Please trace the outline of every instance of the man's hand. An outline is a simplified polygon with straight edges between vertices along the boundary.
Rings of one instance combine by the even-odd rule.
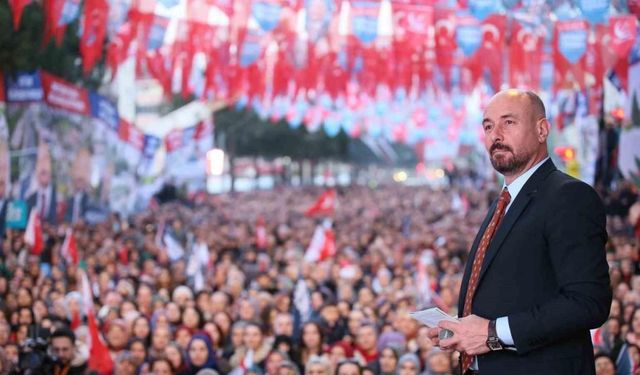
[[[439,346],[439,334],[440,328],[436,327],[432,327],[434,328],[429,328],[428,332],[428,336],[430,340],[434,346]]]
[[[480,317],[475,315],[469,315],[458,322],[442,321],[438,324],[439,328],[444,329],[450,329],[453,333],[453,337],[439,341],[439,345],[442,350],[449,351],[455,350],[470,355],[477,355],[486,353],[490,351],[486,343],[488,336],[488,332],[489,320]],[[431,338],[431,329],[428,336]],[[437,330],[436,332],[436,340],[437,338]]]

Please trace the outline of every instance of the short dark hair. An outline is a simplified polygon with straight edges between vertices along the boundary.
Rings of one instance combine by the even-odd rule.
[[[594,363],[598,359],[603,357],[609,359],[613,365],[615,371],[617,369],[616,362],[613,358],[613,357],[603,352],[598,352],[600,353],[595,354],[594,359]]]
[[[53,340],[54,338],[65,337],[70,339],[73,344],[75,344],[76,337],[74,333],[70,328],[65,326],[66,327],[61,327],[56,329],[50,336],[50,340]]]

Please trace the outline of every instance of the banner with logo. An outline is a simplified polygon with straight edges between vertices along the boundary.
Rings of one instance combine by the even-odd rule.
[[[304,7],[305,5],[305,23],[308,36],[311,43],[315,43],[328,34],[330,22],[335,15],[337,4],[331,0],[305,0]]]
[[[380,0],[351,0],[351,32],[362,44],[368,44],[372,42],[377,38],[379,13],[380,9]]]
[[[42,72],[41,75],[44,94],[44,101],[50,106],[56,108],[87,116],[90,115],[89,95],[87,90],[71,84],[46,72]]]
[[[560,21],[555,24],[554,37],[554,65],[556,70],[554,86],[554,90],[556,91],[562,88],[570,88],[576,83],[583,88],[585,87],[584,78],[584,58],[587,51],[588,31],[589,33],[588,23],[583,20],[572,20],[570,21]]]
[[[5,95],[7,102],[19,103],[38,102],[43,99],[43,90],[39,72],[19,72],[14,74],[5,74],[4,76],[6,96]]]
[[[251,7],[251,13],[262,30],[266,32],[274,30],[280,22],[281,14],[283,8],[279,0],[253,0]]]

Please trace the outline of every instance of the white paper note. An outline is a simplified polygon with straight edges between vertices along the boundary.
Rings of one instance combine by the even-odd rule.
[[[448,321],[457,322],[457,319],[447,314],[437,307],[409,313],[410,316],[415,319],[427,326],[432,327],[436,327],[440,321]]]

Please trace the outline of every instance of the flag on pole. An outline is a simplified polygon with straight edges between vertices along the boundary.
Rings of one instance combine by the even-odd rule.
[[[44,244],[42,232],[41,220],[35,209],[32,209],[30,213],[26,229],[24,236],[24,241],[31,249],[32,254],[36,255],[40,255],[44,247]]]
[[[63,257],[67,263],[67,265],[78,265],[79,259],[78,251],[76,242],[75,237],[71,228],[68,228],[64,241],[61,248],[61,253]]]
[[[181,244],[167,231],[163,236],[163,241],[169,258],[172,262],[182,258],[185,252]]]
[[[336,193],[334,189],[329,189],[324,192],[320,195],[315,203],[306,210],[305,215],[309,216],[324,215],[332,215],[335,213],[335,209]]]
[[[304,256],[304,260],[308,262],[315,262],[322,261],[335,255],[336,251],[335,237],[332,229],[330,220],[325,220],[323,223],[317,226],[308,248],[307,249]]]
[[[95,371],[101,375],[111,374],[114,368],[114,364],[109,352],[108,348],[101,338],[93,309],[93,297],[89,283],[88,277],[84,271],[80,270],[83,304],[84,311],[86,315],[89,332],[88,344],[89,350],[89,356],[88,365],[89,369]]]
[[[302,323],[308,321],[311,313],[311,307],[310,292],[305,280],[303,278],[299,278],[295,285],[294,294],[294,305],[299,312]]]

